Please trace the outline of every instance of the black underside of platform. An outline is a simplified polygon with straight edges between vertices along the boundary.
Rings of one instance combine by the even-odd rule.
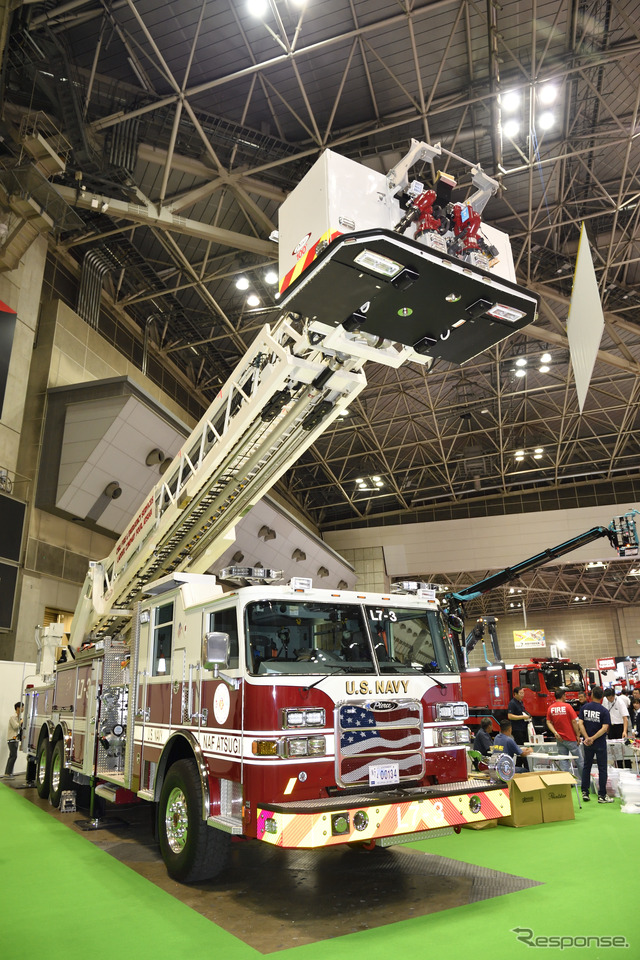
[[[287,290],[279,302],[282,308],[332,326],[345,323],[352,314],[361,312],[365,319],[360,328],[365,332],[409,346],[422,345],[420,352],[457,363],[465,362],[535,319],[540,298],[513,283],[449,255],[436,252],[413,240],[387,230],[369,230],[337,237]],[[402,266],[402,272],[396,277],[387,277],[355,261],[366,252],[373,256],[383,257]],[[525,314],[513,322],[497,319],[486,313],[497,303]],[[462,320],[466,321],[459,328],[452,325]],[[407,270],[416,275],[412,282]]]

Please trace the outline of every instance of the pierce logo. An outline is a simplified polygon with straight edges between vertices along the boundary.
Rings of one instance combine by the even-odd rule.
[[[292,254],[296,259],[300,259],[306,252],[308,243],[311,237],[311,233],[309,233],[300,240],[292,252]]]

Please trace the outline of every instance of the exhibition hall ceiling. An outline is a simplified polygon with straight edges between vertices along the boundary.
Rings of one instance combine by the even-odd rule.
[[[114,310],[126,313],[153,342],[155,355],[177,366],[206,405],[263,323],[277,319],[276,287],[265,278],[277,264],[277,208],[327,147],[381,171],[392,168],[414,138],[447,147],[436,167],[417,164],[411,175],[430,185],[438,168],[458,179],[457,199],[469,193],[469,161],[478,162],[501,185],[482,217],[510,235],[519,282],[542,296],[538,322],[460,367],[438,359],[429,370],[412,363],[398,370],[367,364],[368,388],[289,472],[279,487],[320,529],[609,503],[640,501],[639,445],[640,359],[640,249],[639,212],[640,2],[635,0],[478,3],[473,0],[266,0],[262,5],[241,0],[51,0],[18,4],[8,22],[4,56],[1,182],[8,194],[21,183],[35,194],[32,154],[24,146],[30,132],[60,129],[68,159],[65,173],[40,165],[63,201],[52,240],[61,259],[79,275],[84,256],[90,258]],[[565,327],[582,222],[589,236],[606,324],[584,411],[579,413]],[[5,221],[9,238],[15,224],[17,206]],[[235,286],[241,276],[250,282],[243,292]]]

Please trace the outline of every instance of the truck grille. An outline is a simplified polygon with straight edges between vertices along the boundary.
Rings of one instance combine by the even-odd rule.
[[[369,785],[369,766],[374,763],[398,761],[400,782],[422,779],[425,770],[422,713],[421,704],[414,700],[387,701],[379,699],[344,703],[336,707],[336,782],[343,787]]]

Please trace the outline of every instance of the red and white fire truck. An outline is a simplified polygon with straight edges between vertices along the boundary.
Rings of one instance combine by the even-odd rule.
[[[234,538],[234,523],[275,483],[365,385],[364,365],[371,361],[397,367],[406,362],[428,363],[427,354],[463,361],[535,318],[537,300],[480,258],[476,225],[466,247],[448,197],[440,198],[440,227],[429,220],[429,231],[441,230],[445,247],[425,244],[426,224],[417,239],[403,236],[417,189],[399,206],[408,163],[387,178],[349,160],[354,182],[326,215],[337,223],[289,226],[289,235],[303,227],[304,243],[294,245],[306,264],[295,278],[281,256],[283,314],[273,329],[264,328],[107,558],[91,565],[74,615],[70,643],[77,659],[56,666],[45,648],[41,680],[26,691],[24,741],[39,794],[56,804],[74,782],[91,786],[93,819],[95,796],[116,802],[155,802],[160,846],[170,876],[185,882],[216,876],[224,868],[233,835],[291,848],[310,848],[349,843],[388,845],[456,829],[466,823],[499,818],[510,809],[506,785],[467,780],[468,709],[462,698],[456,654],[433,589],[409,583],[386,595],[320,590],[304,579],[276,586],[276,570],[231,567],[213,576],[208,572]],[[411,156],[433,159],[435,149],[418,144]],[[487,196],[487,178],[475,167],[472,176]]]
[[[634,516],[638,511],[632,511],[624,515],[614,518],[608,527],[598,526],[510,567],[489,576],[458,592],[445,594],[444,600],[448,621],[460,639],[457,645],[461,663],[462,694],[469,707],[469,725],[476,731],[484,717],[490,717],[497,732],[501,720],[506,719],[514,688],[524,687],[523,708],[531,717],[536,733],[548,733],[546,718],[548,707],[555,702],[555,690],[559,688],[567,691],[567,702],[577,705],[579,692],[585,692],[585,679],[582,667],[570,659],[535,657],[517,664],[505,664],[502,659],[496,625],[498,618],[490,616],[479,618],[463,642],[464,605],[469,601],[514,580],[526,571],[535,569],[599,538],[606,538],[621,557],[639,555],[639,542]],[[481,640],[485,649],[486,667],[469,667],[469,655]],[[488,659],[484,638],[489,634],[492,658]]]

